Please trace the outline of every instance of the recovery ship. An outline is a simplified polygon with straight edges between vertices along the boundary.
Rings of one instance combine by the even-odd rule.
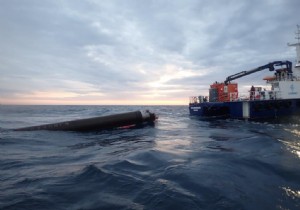
[[[293,66],[291,61],[275,61],[247,71],[244,71],[228,76],[224,82],[216,82],[210,85],[209,96],[194,96],[190,97],[189,110],[190,114],[203,117],[217,117],[237,119],[245,119],[254,120],[276,118],[283,116],[298,115],[300,114],[300,26],[298,26],[297,36],[298,42],[293,44],[288,44],[288,46],[296,47],[297,58],[296,59],[296,65]],[[252,86],[249,90],[246,96],[238,93],[238,84],[232,81],[237,79],[264,70],[268,70],[274,72],[274,74],[263,78],[266,82],[266,86],[262,87],[258,86]]]

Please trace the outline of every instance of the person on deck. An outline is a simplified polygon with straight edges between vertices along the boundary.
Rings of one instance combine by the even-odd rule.
[[[254,100],[255,90],[255,86],[254,88],[253,84],[250,90],[250,100]]]

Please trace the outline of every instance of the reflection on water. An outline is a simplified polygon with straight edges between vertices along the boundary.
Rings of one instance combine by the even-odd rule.
[[[300,157],[300,143],[296,142],[292,142],[282,141],[283,144],[286,145],[287,149],[288,150],[293,154],[295,154],[299,159]]]
[[[298,190],[292,190],[291,188],[287,187],[282,187],[282,188],[285,192],[287,196],[291,197],[293,199],[299,199],[300,197],[300,189]]]
[[[300,134],[300,125],[296,124],[290,124],[288,125],[282,125],[283,129],[284,128],[282,132],[286,133],[285,134],[285,136],[281,141],[287,148],[291,153],[296,155],[299,159],[300,157],[300,140],[299,142]]]
[[[160,151],[179,154],[183,154],[188,152],[191,151],[190,145],[191,147],[191,141],[190,141],[187,139],[173,139],[171,140],[161,140],[156,142],[156,146],[155,148]]]

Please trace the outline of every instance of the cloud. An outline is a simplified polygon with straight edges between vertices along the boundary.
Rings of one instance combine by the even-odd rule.
[[[297,10],[300,6],[299,0],[279,1],[245,1],[231,0],[226,2],[215,0],[195,0],[181,1],[177,0],[153,1],[138,1],[134,0],[120,1],[49,1],[29,0],[25,2],[12,0],[3,2],[0,11],[1,36],[0,41],[0,89],[1,103],[99,104],[152,104],[157,103],[182,104],[187,103],[188,95],[205,94],[210,84],[216,80],[221,81],[231,74],[256,67],[275,60],[294,59],[294,51],[286,46],[286,42],[293,41],[294,36],[293,32],[300,15]],[[247,80],[242,80],[247,85]]]

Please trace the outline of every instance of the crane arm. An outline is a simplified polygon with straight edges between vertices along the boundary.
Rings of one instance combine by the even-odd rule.
[[[281,66],[285,65],[288,72],[288,73],[292,73],[292,62],[288,61],[275,61],[270,63],[269,63],[265,65],[258,67],[248,71],[243,71],[233,75],[227,77],[224,83],[227,84],[231,81],[245,76],[256,72],[261,71],[265,69],[269,69],[269,71],[273,71],[275,70],[275,66]]]

